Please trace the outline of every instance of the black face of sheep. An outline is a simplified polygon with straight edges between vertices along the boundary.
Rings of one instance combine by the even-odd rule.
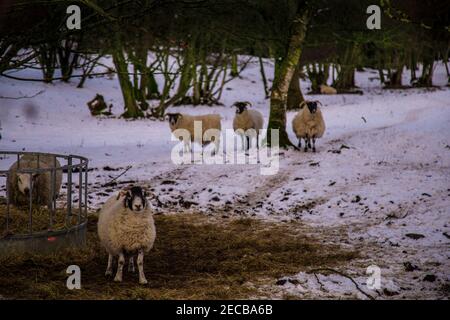
[[[142,188],[137,186],[133,186],[129,190],[125,190],[121,191],[120,195],[125,196],[124,203],[124,207],[136,212],[139,212],[145,209],[146,209],[147,205],[146,195]]]
[[[311,102],[307,102],[307,105],[310,112],[312,114],[316,113],[317,109],[317,102],[313,101]]]
[[[247,106],[251,106],[251,103],[249,102],[236,102],[232,105],[236,107],[236,114],[240,114],[244,111],[247,110]]]
[[[174,125],[179,121],[177,120],[183,116],[179,113],[169,113],[167,114],[170,125]]]

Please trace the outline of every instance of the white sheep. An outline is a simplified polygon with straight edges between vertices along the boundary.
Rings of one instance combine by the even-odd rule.
[[[305,146],[304,151],[306,152],[311,146],[311,138],[312,140],[312,151],[316,152],[315,143],[316,138],[321,138],[325,131],[325,123],[320,109],[318,106],[319,101],[309,101],[300,103],[301,110],[297,114],[292,121],[293,130],[299,140],[298,147],[301,148],[301,139],[303,138],[305,141]]]
[[[169,113],[167,114],[171,131],[177,138],[183,137],[185,147],[191,150],[189,142],[197,142],[203,147],[207,145],[211,142],[214,142],[215,146],[214,154],[218,151],[220,143],[221,119],[220,115],[215,114],[197,115],[190,115],[178,113]],[[185,134],[189,134],[188,138]]]
[[[323,94],[332,95],[337,94],[337,90],[334,88],[333,87],[322,84],[318,87],[320,88],[320,93]]]
[[[37,204],[46,205],[50,208],[52,207],[53,200],[58,196],[62,182],[62,172],[60,163],[54,156],[44,155],[36,155],[26,154],[9,167],[8,182],[8,194],[9,202],[17,206],[29,204],[30,194],[30,185],[32,190],[32,201]],[[54,184],[53,197],[51,191],[52,174],[51,170],[39,173],[21,173],[20,170],[31,169],[35,169],[36,168],[55,168],[54,173]]]
[[[139,275],[139,283],[143,285],[147,283],[143,269],[144,253],[147,253],[153,246],[156,236],[156,231],[153,218],[152,211],[149,207],[144,191],[141,187],[135,186],[134,187],[123,189],[117,194],[108,199],[102,208],[99,214],[98,225],[98,233],[101,243],[105,248],[109,254],[106,275],[112,275],[112,265],[114,257],[118,257],[118,266],[114,281],[118,282],[122,281],[123,268],[125,261],[125,254],[131,254],[129,265],[129,270],[134,271],[133,256],[137,253],[137,260]]]
[[[236,133],[241,136],[242,140],[242,148],[248,150],[250,147],[250,138],[256,134],[256,141],[257,147],[259,150],[259,135],[263,127],[264,121],[263,115],[259,111],[255,110],[251,110],[247,108],[248,105],[251,106],[251,102],[237,102],[232,105],[236,107],[236,114],[233,121],[233,128]],[[244,138],[246,137],[247,148],[245,148]]]

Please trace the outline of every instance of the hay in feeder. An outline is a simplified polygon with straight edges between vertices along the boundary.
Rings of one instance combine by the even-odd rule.
[[[54,231],[61,230],[75,226],[78,222],[78,208],[73,208],[71,217],[67,218],[67,209],[61,208],[56,209],[52,217],[52,223],[50,222],[51,212],[46,206],[37,207],[37,206],[32,208],[32,232],[34,233],[46,231]],[[29,208],[27,207],[18,207],[10,205],[9,221],[8,230],[7,229],[7,205],[0,203],[0,239],[3,238],[15,235],[22,235],[30,233]],[[84,219],[82,215],[80,219]]]

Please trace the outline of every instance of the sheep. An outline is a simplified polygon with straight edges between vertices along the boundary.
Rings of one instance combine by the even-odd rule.
[[[59,193],[62,182],[62,170],[57,169],[62,167],[59,162],[54,156],[42,155],[30,155],[26,154],[20,158],[18,162],[13,163],[9,169],[8,180],[8,195],[9,203],[18,206],[29,204],[30,196],[30,185],[32,190],[32,202],[41,205],[47,205],[49,209],[53,207],[53,200],[55,200]],[[40,173],[21,173],[20,170],[33,169],[36,168],[55,168],[54,172],[55,176],[53,198],[51,194],[52,171],[48,171]]]
[[[148,284],[143,269],[144,253],[148,252],[152,249],[156,236],[156,231],[154,223],[152,210],[149,208],[145,193],[141,187],[137,186],[132,187],[123,189],[108,199],[100,211],[98,222],[98,234],[101,243],[109,254],[107,268],[105,273],[106,277],[112,275],[112,265],[114,257],[118,257],[118,266],[114,281],[117,282],[122,282],[123,267],[125,262],[125,254],[131,255],[129,262],[129,271],[134,271],[134,260],[133,256],[137,254],[137,260],[140,284]]]
[[[320,93],[323,94],[332,95],[337,94],[337,90],[334,88],[333,87],[322,84],[318,87],[320,88]]]
[[[316,152],[315,143],[316,138],[321,138],[325,131],[325,125],[323,117],[321,111],[318,107],[318,101],[308,101],[306,102],[302,102],[300,105],[301,110],[297,114],[292,121],[293,130],[299,140],[298,147],[301,148],[301,139],[303,138],[305,141],[305,146],[304,151],[306,152],[311,147],[311,143],[310,139],[312,139],[312,151]],[[308,106],[305,109],[304,105]]]
[[[178,113],[167,113],[169,124],[172,133],[178,137],[184,136],[175,130],[185,129],[189,133],[189,137],[184,137],[184,144],[186,149],[191,150],[188,142],[197,142],[204,147],[213,141],[215,145],[214,155],[217,152],[220,144],[221,119],[220,115],[215,114],[195,115],[190,115]],[[197,132],[200,128],[201,132]]]
[[[247,151],[250,146],[250,137],[256,130],[256,139],[257,149],[259,149],[259,134],[263,127],[264,121],[263,115],[259,111],[255,110],[251,110],[247,109],[247,105],[251,106],[251,102],[236,102],[232,105],[236,107],[236,114],[233,121],[233,127],[234,131],[238,133],[242,138],[242,143],[243,149],[245,149],[244,136],[247,138]]]

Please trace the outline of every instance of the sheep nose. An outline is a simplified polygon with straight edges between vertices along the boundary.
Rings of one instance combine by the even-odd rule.
[[[29,188],[28,187],[24,189],[24,193],[27,194],[29,193]]]
[[[140,205],[135,205],[135,209],[138,210],[140,210],[142,206]]]

